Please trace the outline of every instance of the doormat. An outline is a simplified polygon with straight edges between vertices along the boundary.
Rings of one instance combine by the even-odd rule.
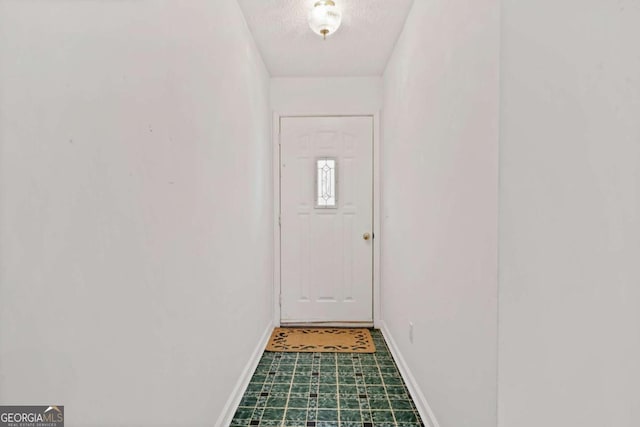
[[[265,351],[276,352],[324,352],[347,353],[374,353],[376,350],[371,334],[367,329],[361,328],[356,329],[348,328],[276,328],[275,327]]]

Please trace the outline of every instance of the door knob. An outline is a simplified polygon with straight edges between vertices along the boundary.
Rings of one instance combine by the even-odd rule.
[[[364,233],[363,238],[365,240],[369,240],[371,236],[370,235],[369,233]]]

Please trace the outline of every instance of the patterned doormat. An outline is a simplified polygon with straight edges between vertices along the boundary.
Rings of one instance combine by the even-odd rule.
[[[361,328],[357,329],[345,328],[275,328],[267,346],[266,351],[277,352],[314,352],[357,353],[374,353],[376,350],[372,337],[368,329]]]

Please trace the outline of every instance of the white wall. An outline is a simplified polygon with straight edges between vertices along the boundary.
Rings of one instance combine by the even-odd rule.
[[[500,312],[499,425],[504,427],[639,426],[640,422],[640,254],[640,3],[628,0],[612,2],[594,0],[542,1],[528,2],[509,0],[503,2],[501,72],[502,76],[500,170]]]
[[[235,1],[80,1],[73,0],[1,1],[0,6],[0,365],[0,403],[64,403],[69,426],[192,426],[213,425],[257,342],[271,320],[272,220],[269,77]]]
[[[497,185],[499,30],[499,2],[495,0],[436,0],[428,2],[416,1],[384,75],[383,148],[382,302],[383,320],[441,426],[495,427],[496,423],[497,283]],[[415,323],[414,342],[409,342],[408,323]]]
[[[271,106],[275,112],[283,114],[296,114],[300,115],[309,114],[370,114],[377,113],[382,107],[383,98],[382,93],[382,77],[331,77],[327,78],[271,78]]]

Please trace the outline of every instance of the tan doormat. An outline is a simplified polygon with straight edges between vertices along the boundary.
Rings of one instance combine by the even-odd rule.
[[[266,351],[277,352],[326,352],[349,353],[374,353],[376,350],[371,334],[367,329],[361,328],[357,329],[345,328],[275,328],[267,346]]]

